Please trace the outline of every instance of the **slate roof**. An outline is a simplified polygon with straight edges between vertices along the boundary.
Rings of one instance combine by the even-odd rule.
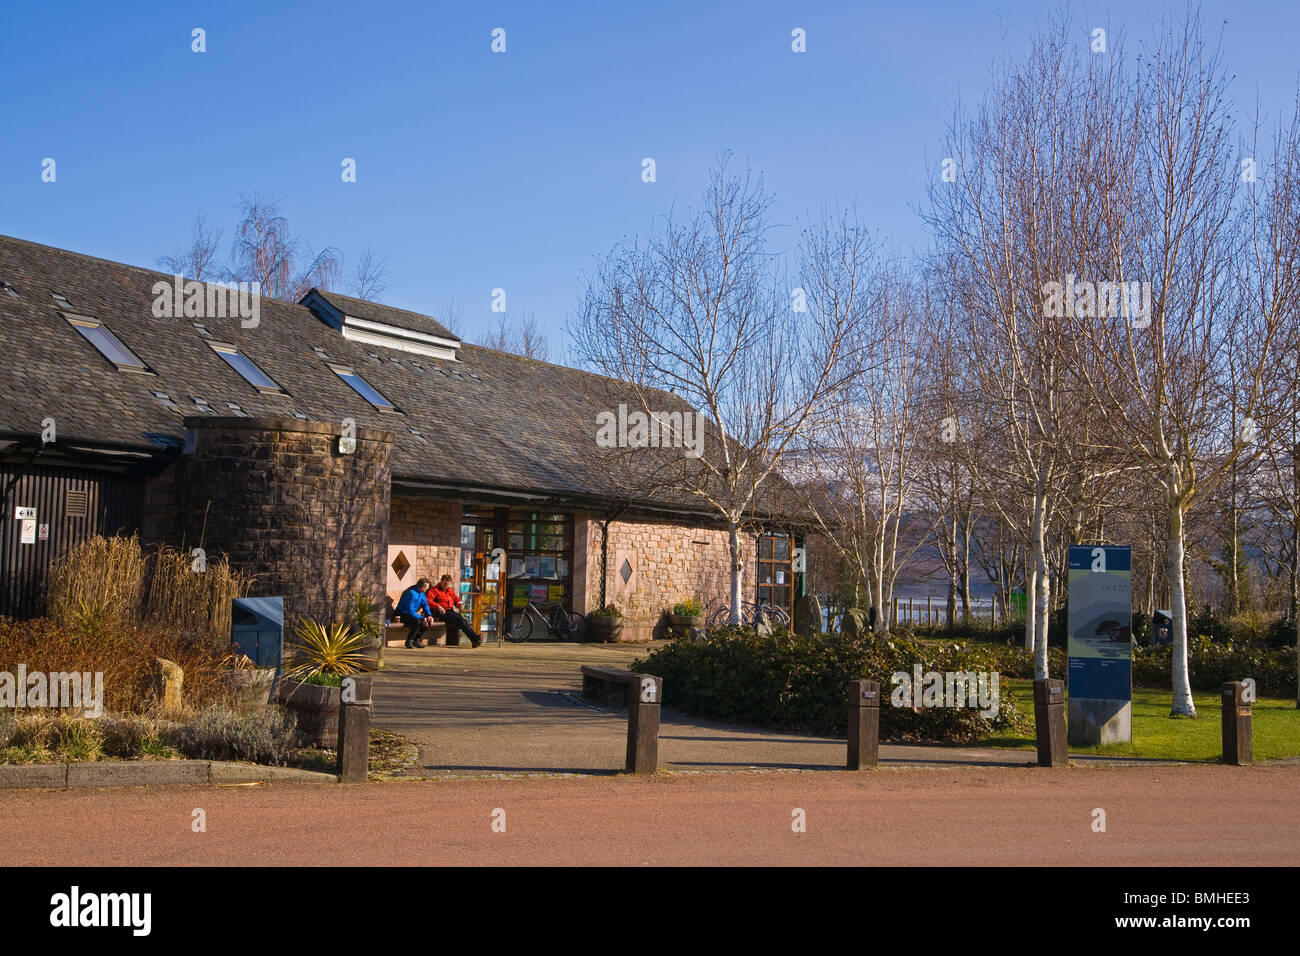
[[[565,500],[617,500],[628,496],[595,446],[595,415],[630,395],[629,386],[605,377],[464,343],[456,361],[442,360],[346,339],[302,305],[262,298],[259,325],[244,329],[237,318],[154,318],[154,283],[172,281],[168,275],[0,235],[0,280],[17,290],[19,299],[0,288],[0,433],[39,435],[43,417],[55,417],[59,441],[90,438],[120,448],[175,448],[183,438],[186,415],[304,416],[311,421],[339,422],[343,417],[396,434],[392,465],[393,482],[444,482],[469,487],[544,493]],[[50,296],[64,295],[75,313],[99,319],[156,374],[120,371],[85,340],[61,314],[68,309]],[[348,315],[455,337],[432,318],[325,292]],[[209,341],[237,347],[288,393],[284,396],[259,392],[212,350]],[[350,388],[314,349],[321,349],[331,362],[353,368],[402,412],[380,412]],[[696,498],[678,492],[638,496],[645,503],[705,511]],[[674,396],[664,395],[665,407],[687,407]],[[156,390],[169,397],[174,408],[152,394]],[[191,323],[201,322],[210,334],[207,338]],[[680,450],[660,453],[681,461]]]

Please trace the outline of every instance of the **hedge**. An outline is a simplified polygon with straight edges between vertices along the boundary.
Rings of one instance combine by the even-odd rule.
[[[698,716],[831,736],[845,736],[847,718],[846,683],[864,677],[882,684],[881,736],[885,739],[966,743],[989,736],[991,730],[1013,729],[1024,734],[1032,733],[1031,703],[1022,706],[1006,683],[999,686],[998,714],[986,720],[977,708],[895,707],[890,702],[894,672],[912,673],[916,663],[926,672],[1001,670],[994,656],[1010,654],[1011,648],[981,648],[994,654],[986,656],[952,645],[928,645],[906,638],[883,640],[832,635],[800,636],[782,632],[759,636],[752,628],[719,628],[698,641],[680,641],[658,650],[632,668],[664,678],[664,704]]]

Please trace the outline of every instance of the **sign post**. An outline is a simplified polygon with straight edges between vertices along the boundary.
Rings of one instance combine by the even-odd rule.
[[[1072,545],[1069,552],[1068,660],[1068,738],[1070,745],[1089,746],[1132,741],[1131,549],[1127,547]]]

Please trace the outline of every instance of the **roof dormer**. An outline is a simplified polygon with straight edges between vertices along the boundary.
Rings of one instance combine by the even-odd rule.
[[[323,322],[341,333],[345,338],[362,343],[381,346],[450,361],[457,361],[461,341],[432,317],[313,288],[299,302]]]

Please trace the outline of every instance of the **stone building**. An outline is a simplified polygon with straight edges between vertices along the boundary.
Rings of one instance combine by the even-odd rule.
[[[46,568],[61,550],[90,533],[139,533],[144,541],[220,554],[257,576],[255,594],[284,595],[288,612],[330,619],[355,590],[394,598],[418,578],[452,574],[472,611],[476,628],[491,640],[508,614],[530,600],[590,611],[608,601],[626,614],[625,638],[646,639],[660,627],[663,609],[690,596],[713,608],[728,603],[728,533],[697,497],[644,479],[661,462],[683,465],[681,448],[642,449],[640,457],[598,446],[597,417],[633,400],[628,385],[599,376],[465,343],[432,317],[314,289],[296,304],[262,298],[254,308],[226,289],[0,236],[0,482],[0,614],[37,615]],[[790,560],[803,530],[770,503],[751,515],[744,541],[746,599],[789,607],[803,585]],[[675,396],[663,395],[664,408],[689,411]]]

